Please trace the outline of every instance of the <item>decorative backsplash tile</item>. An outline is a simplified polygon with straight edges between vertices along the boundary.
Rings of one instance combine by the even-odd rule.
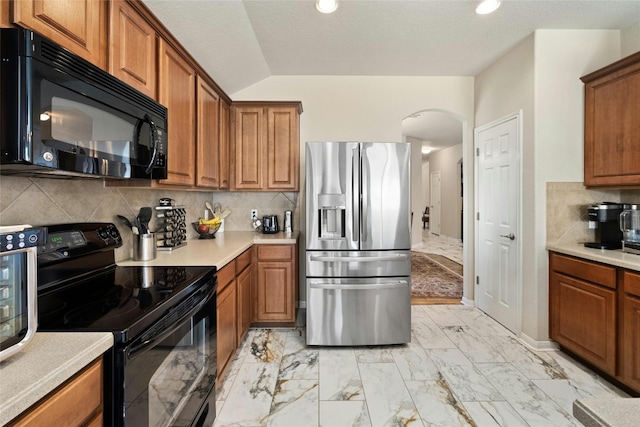
[[[581,182],[547,182],[547,243],[594,241],[594,230],[588,229],[587,214],[588,205],[604,202],[640,203],[640,190],[587,189]]]
[[[123,237],[123,246],[116,251],[116,260],[129,259],[132,246],[131,232],[117,220],[116,215],[120,214],[131,219],[135,217],[142,206],[156,207],[161,196],[174,199],[176,204],[187,206],[187,222],[192,222],[204,215],[205,201],[221,204],[223,210],[230,209],[232,213],[225,219],[225,231],[253,230],[250,219],[250,209],[257,208],[260,216],[270,214],[278,215],[279,225],[283,224],[285,210],[294,210],[294,229],[299,229],[298,192],[209,192],[170,190],[158,190],[104,187],[102,179],[64,179],[32,178],[8,176],[0,176],[0,225],[28,224],[37,225],[72,222],[111,222],[116,224]],[[187,226],[188,240],[197,236],[192,227]]]

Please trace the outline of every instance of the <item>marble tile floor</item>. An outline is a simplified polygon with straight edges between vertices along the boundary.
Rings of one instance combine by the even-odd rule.
[[[462,265],[463,265],[463,244],[460,240],[450,237],[433,234],[427,229],[422,230],[422,239],[421,243],[413,247],[412,250],[420,252],[442,255]]]
[[[213,426],[293,426],[297,427],[388,426],[545,426],[581,426],[572,415],[572,401],[578,398],[627,396],[627,395],[560,351],[536,352],[521,344],[513,334],[476,308],[460,305],[412,305],[412,343],[405,345],[373,347],[305,347],[304,328],[288,329],[251,329],[230,366],[217,397],[217,418]]]

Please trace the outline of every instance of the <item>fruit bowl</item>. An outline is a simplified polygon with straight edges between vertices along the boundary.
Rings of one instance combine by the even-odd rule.
[[[215,234],[222,224],[219,222],[216,224],[202,224],[199,222],[191,222],[194,229],[198,234],[200,239],[211,239],[215,238]]]

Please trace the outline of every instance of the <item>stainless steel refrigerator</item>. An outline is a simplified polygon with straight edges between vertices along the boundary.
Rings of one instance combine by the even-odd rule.
[[[336,346],[397,344],[410,342],[411,331],[410,282],[411,259],[410,254],[411,241],[410,234],[411,211],[410,206],[410,145],[405,143],[313,142],[307,142],[306,147],[306,280],[307,301],[306,340],[308,345]]]

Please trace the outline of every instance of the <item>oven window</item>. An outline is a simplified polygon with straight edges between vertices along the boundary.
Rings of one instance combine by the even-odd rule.
[[[0,350],[7,348],[21,341],[27,332],[28,322],[27,291],[27,255],[23,252],[13,254],[0,256]]]
[[[157,345],[127,363],[125,385],[125,415],[126,425],[139,426],[189,425],[194,415],[192,407],[193,401],[202,402],[202,393],[208,393],[215,380],[210,364],[215,364],[214,356],[211,354],[209,317],[189,320]]]

